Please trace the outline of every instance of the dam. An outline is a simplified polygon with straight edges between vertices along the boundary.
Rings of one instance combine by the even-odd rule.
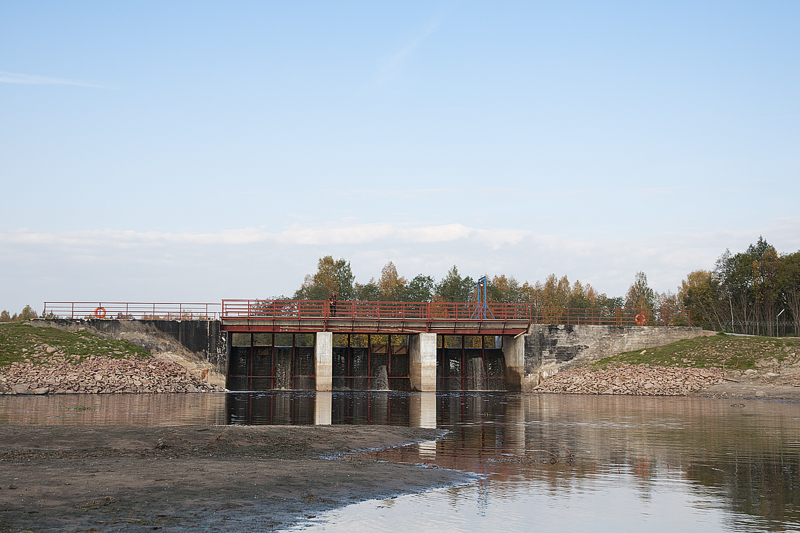
[[[127,339],[155,354],[172,352],[206,365],[210,370],[209,378],[231,390],[357,390],[440,391],[530,391],[544,378],[567,368],[621,352],[643,349],[708,334],[691,325],[688,313],[669,310],[579,309],[538,308],[520,303],[385,302],[285,300],[224,300],[219,304],[146,304],[118,302],[45,302],[45,318],[34,320],[35,325],[71,330],[85,329],[103,337]]]

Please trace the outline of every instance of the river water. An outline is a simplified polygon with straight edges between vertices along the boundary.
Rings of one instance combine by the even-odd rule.
[[[336,532],[383,531],[585,531],[590,532],[651,531],[800,531],[800,403],[689,398],[561,395],[530,395],[511,393],[412,393],[378,392],[325,393],[276,391],[219,395],[83,395],[36,397],[0,397],[0,423],[169,425],[198,424],[387,424],[447,428],[446,438],[396,449],[366,452],[359,455],[379,460],[461,470],[478,474],[476,483],[385,500],[363,502],[329,512],[300,525],[295,530]]]

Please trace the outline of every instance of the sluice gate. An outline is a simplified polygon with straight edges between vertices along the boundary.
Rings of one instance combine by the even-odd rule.
[[[316,390],[315,335],[304,333],[233,333],[231,337],[231,347],[227,389],[238,391],[275,390]],[[411,391],[409,335],[333,334],[332,339],[332,391]],[[493,336],[445,335],[437,336],[436,357],[436,389],[444,391],[505,390],[505,364],[501,338]]]
[[[314,334],[237,333],[232,335],[227,386],[228,390],[315,389]]]
[[[505,378],[505,361],[502,346],[502,337],[488,336],[462,336],[439,336],[437,350],[437,390],[444,391],[506,391]]]

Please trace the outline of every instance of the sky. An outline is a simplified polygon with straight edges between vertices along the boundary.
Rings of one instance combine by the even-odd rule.
[[[510,2],[179,2],[5,1],[0,4],[0,307],[15,313],[28,303],[40,311],[44,301],[214,302],[226,298],[261,298],[292,294],[324,255],[348,259],[358,282],[367,283],[390,260],[407,279],[421,273],[441,279],[454,264],[463,276],[504,275],[532,283],[554,273],[612,296],[622,296],[641,270],[654,290],[674,292],[690,271],[712,268],[723,251],[742,252],[761,235],[781,253],[800,251],[800,5],[797,1]]]

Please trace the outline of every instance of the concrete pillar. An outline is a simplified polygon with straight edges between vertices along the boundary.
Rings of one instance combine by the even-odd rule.
[[[332,332],[317,332],[315,344],[315,365],[316,391],[332,391]]]
[[[320,391],[316,393],[315,400],[315,408],[314,425],[331,425],[332,415],[332,393],[330,392]]]
[[[506,373],[506,389],[509,391],[522,391],[525,371],[524,350],[524,335],[516,336],[504,336],[502,348],[504,358]]]
[[[410,374],[410,381],[411,389],[415,391],[426,392],[436,391],[436,345],[437,341],[435,333],[422,333],[409,336]]]

